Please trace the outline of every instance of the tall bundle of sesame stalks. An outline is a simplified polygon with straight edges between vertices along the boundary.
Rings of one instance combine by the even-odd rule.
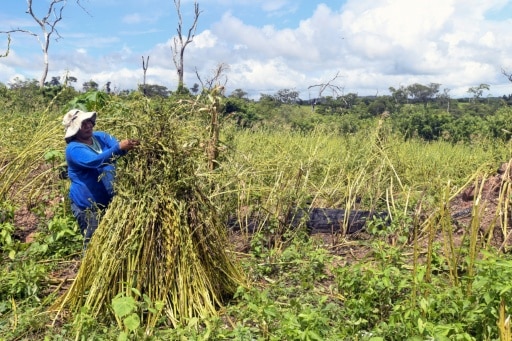
[[[225,224],[220,220],[217,210],[207,196],[208,185],[205,147],[208,143],[210,128],[205,120],[193,119],[194,113],[212,111],[215,115],[216,105],[199,108],[197,103],[182,103],[169,113],[154,113],[141,115],[135,119],[141,146],[118,161],[117,179],[115,185],[116,195],[103,217],[89,245],[76,278],[69,290],[58,301],[53,308],[59,311],[66,308],[72,313],[78,313],[85,306],[91,317],[107,316],[113,299],[123,295],[135,298],[140,303],[139,317],[148,334],[163,317],[167,317],[170,325],[176,327],[194,318],[208,317],[216,313],[224,298],[233,295],[237,287],[245,282],[243,275],[229,250]]]

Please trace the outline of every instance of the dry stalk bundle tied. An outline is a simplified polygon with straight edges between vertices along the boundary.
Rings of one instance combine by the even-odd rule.
[[[114,297],[123,293],[142,301],[134,292],[144,295],[160,309],[141,311],[141,321],[149,334],[164,314],[175,327],[194,317],[206,317],[215,314],[225,298],[234,294],[238,286],[245,282],[241,269],[228,252],[229,247],[225,225],[220,219],[215,207],[206,194],[209,187],[206,177],[196,175],[201,172],[205,174],[206,165],[203,139],[208,137],[208,130],[203,120],[192,119],[195,104],[189,103],[176,108],[176,112],[190,111],[189,118],[183,120],[173,114],[162,114],[142,115],[137,118],[137,129],[140,141],[139,148],[118,161],[117,179],[115,186],[117,194],[102,218],[101,222],[90,243],[75,281],[66,294],[55,303],[53,309],[60,311],[66,308],[72,313],[78,313],[84,305],[94,317],[105,316]]]

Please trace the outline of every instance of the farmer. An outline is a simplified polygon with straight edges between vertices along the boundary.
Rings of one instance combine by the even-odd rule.
[[[113,182],[115,174],[115,163],[116,157],[122,156],[139,144],[138,140],[126,139],[118,142],[116,138],[104,132],[93,132],[96,120],[97,113],[73,109],[66,113],[63,119],[63,125],[65,126],[66,158],[68,169],[68,176],[71,182],[69,194],[72,212],[77,221],[84,239],[84,249],[86,249],[90,239],[98,226],[100,213],[108,206],[113,197]]]

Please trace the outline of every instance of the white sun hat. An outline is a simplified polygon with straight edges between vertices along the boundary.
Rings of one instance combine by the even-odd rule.
[[[91,119],[95,122],[97,113],[95,112],[86,112],[78,109],[74,109],[67,112],[64,116],[62,123],[65,128],[65,137],[64,137],[67,142],[73,137],[77,134],[81,127],[83,121]]]

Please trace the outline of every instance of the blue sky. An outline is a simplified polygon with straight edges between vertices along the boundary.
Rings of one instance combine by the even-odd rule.
[[[304,99],[317,97],[317,88],[311,86],[324,83],[339,75],[334,83],[343,94],[376,95],[389,94],[389,87],[396,88],[416,83],[424,84],[437,83],[453,97],[466,96],[468,88],[489,83],[491,90],[485,94],[499,96],[512,93],[512,84],[501,72],[502,68],[512,73],[512,0],[330,0],[322,1],[300,0],[198,0],[201,12],[195,38],[185,51],[185,84],[190,87],[198,82],[196,71],[203,81],[211,77],[214,69],[221,63],[229,66],[224,79],[228,94],[239,87],[257,99],[261,93],[272,94],[281,89],[298,90]],[[80,0],[81,8],[72,0],[67,0],[62,19],[57,26],[61,39],[51,41],[49,58],[50,68],[48,79],[68,73],[78,79],[77,89],[86,81],[93,80],[101,86],[110,81],[114,90],[133,89],[143,81],[142,56],[150,58],[146,83],[163,85],[172,90],[177,86],[176,70],[172,60],[171,44],[178,25],[173,0]],[[13,33],[9,56],[0,59],[0,82],[7,84],[17,77],[23,79],[39,79],[43,68],[43,57],[38,40],[28,34]],[[26,11],[26,0],[3,2],[0,14],[0,32],[20,28],[40,34],[40,29]],[[189,29],[193,15],[193,0],[181,0],[184,33]],[[36,15],[41,16],[46,12],[49,0],[34,0]],[[7,44],[6,35],[0,35],[0,54],[4,54]]]

